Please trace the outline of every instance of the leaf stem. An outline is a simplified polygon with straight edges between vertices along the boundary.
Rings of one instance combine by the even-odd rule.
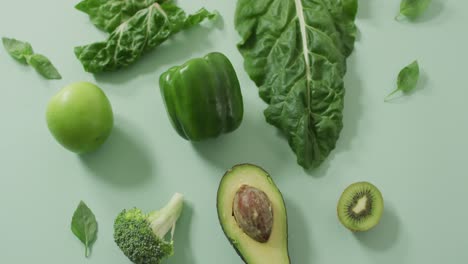
[[[385,97],[384,101],[387,102],[390,100],[390,97],[397,93],[397,92],[401,90],[398,88],[396,89],[395,90]]]
[[[26,62],[26,64],[31,65],[31,63],[30,62],[33,55],[32,54],[30,55],[25,55],[24,58]]]
[[[395,17],[394,19],[399,22],[400,22],[405,18],[401,13],[396,16]]]

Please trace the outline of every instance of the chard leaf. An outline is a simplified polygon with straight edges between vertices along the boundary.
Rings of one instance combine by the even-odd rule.
[[[286,136],[291,147],[296,154],[298,163],[305,168],[318,167],[335,147],[342,127],[344,90],[343,78],[346,72],[346,59],[353,50],[356,33],[355,19],[357,11],[357,0],[321,0],[317,1],[299,0],[238,0],[234,24],[242,39],[237,47],[244,58],[244,66],[250,77],[259,88],[260,97],[269,105],[264,113],[267,121],[281,130]]]
[[[385,101],[387,101],[395,94],[399,91],[404,92],[402,93],[406,94],[410,92],[416,88],[419,78],[420,73],[418,61],[415,61],[410,64],[402,69],[399,74],[397,80],[397,88],[392,92],[385,98]]]
[[[20,41],[15,39],[5,38],[5,36],[2,40],[4,46],[8,53],[14,58],[18,60],[23,63],[26,63],[33,67],[37,72],[47,79],[62,79],[61,75],[48,58],[43,55],[39,54],[35,54],[31,45],[27,42]]]
[[[88,257],[90,252],[90,248],[95,241],[97,237],[97,222],[94,214],[85,203],[81,201],[78,206],[75,212],[74,212],[71,224],[71,229],[73,233],[85,246],[85,256]]]
[[[172,3],[168,2],[161,4],[155,3],[148,7],[139,11],[128,20],[116,28],[104,42],[98,42],[88,45],[75,48],[75,54],[82,64],[85,70],[89,72],[95,73],[118,70],[131,64],[138,60],[142,55],[158,46],[170,37],[182,30],[196,25],[207,18],[211,19],[215,17],[217,13],[212,13],[202,8],[194,14],[187,16],[183,10]]]
[[[400,5],[400,15],[408,18],[409,19],[413,20],[417,18],[425,12],[428,8],[430,6],[431,0],[402,0],[401,4]]]
[[[140,10],[146,8],[156,2],[162,2],[166,0],[94,0],[83,0],[75,6],[75,8],[89,15],[90,19],[94,25],[100,29],[110,33],[114,30],[121,24],[129,19]]]

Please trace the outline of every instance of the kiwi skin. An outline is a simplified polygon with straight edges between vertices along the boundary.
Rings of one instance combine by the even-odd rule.
[[[347,187],[343,192],[339,200],[337,208],[337,212],[339,221],[348,229],[353,232],[362,232],[367,231],[375,227],[379,223],[383,213],[384,209],[384,201],[381,193],[379,189],[374,185],[368,182],[356,182]],[[369,191],[372,199],[372,219],[365,219],[364,224],[354,222],[348,219],[344,209],[347,207],[347,203],[350,198],[354,196],[353,192],[363,189]]]

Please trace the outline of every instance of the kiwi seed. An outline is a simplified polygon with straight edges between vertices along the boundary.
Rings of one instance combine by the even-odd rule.
[[[337,207],[338,217],[340,221],[345,227],[354,232],[366,231],[376,226],[379,222],[383,213],[384,207],[384,203],[382,195],[376,186],[368,182],[358,182],[351,185],[345,189],[340,198]]]

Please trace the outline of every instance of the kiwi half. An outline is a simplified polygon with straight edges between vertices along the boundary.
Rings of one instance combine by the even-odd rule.
[[[358,182],[353,184],[352,184],[345,189],[340,198],[337,207],[338,217],[340,221],[345,227],[354,232],[366,231],[376,226],[380,220],[384,210],[384,203],[382,195],[378,188],[369,182]]]

